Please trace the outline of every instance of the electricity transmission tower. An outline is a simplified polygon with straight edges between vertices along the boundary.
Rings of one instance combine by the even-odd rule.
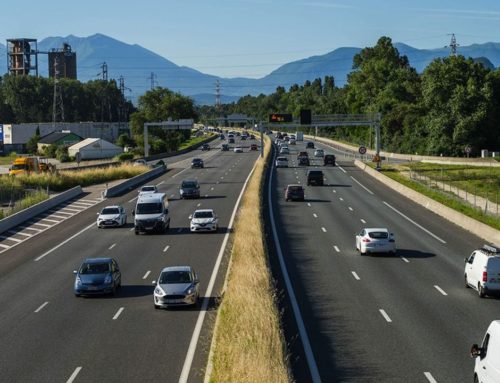
[[[155,73],[153,72],[152,71],[149,78],[150,80],[150,84],[151,90],[154,90],[155,87],[157,82],[156,79],[157,77]]]
[[[451,34],[451,38],[450,45],[448,46],[450,49],[450,56],[457,56],[457,49],[460,45],[457,43],[456,38],[454,33]]]
[[[63,103],[62,88],[59,81],[60,77],[60,73],[59,62],[57,56],[54,61],[54,77],[53,100],[53,109],[52,122],[54,127],[59,116],[61,122],[64,122],[64,108]]]

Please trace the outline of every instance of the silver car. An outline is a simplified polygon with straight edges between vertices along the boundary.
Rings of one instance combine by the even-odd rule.
[[[114,206],[108,206],[103,208],[100,213],[97,213],[98,216],[97,221],[97,228],[112,227],[117,227],[126,225],[127,221],[127,215],[124,208],[118,204]]]
[[[385,253],[396,254],[396,245],[393,233],[390,233],[387,228],[363,228],[356,236],[356,248],[361,254],[374,253]]]
[[[189,216],[190,222],[190,232],[206,231],[210,231],[217,232],[218,228],[218,218],[216,214],[213,209],[197,209],[193,214]]]
[[[157,281],[153,281],[153,285],[156,286],[153,295],[155,309],[166,308],[172,306],[193,305],[197,304],[199,297],[199,281],[194,269],[190,266],[174,266],[170,267],[167,267],[162,270]]]
[[[157,193],[158,191],[156,186],[154,185],[145,185],[144,187],[143,185],[139,191],[139,195],[141,195],[149,193]]]
[[[277,168],[282,167],[288,167],[288,159],[285,157],[281,157],[281,156],[276,158],[275,165]]]

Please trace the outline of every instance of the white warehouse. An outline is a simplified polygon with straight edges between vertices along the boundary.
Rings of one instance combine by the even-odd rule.
[[[68,148],[68,152],[69,156],[76,157],[76,153],[80,153],[80,159],[85,160],[111,158],[119,154],[123,153],[123,149],[119,146],[113,144],[100,138],[88,138],[84,140],[73,145]]]

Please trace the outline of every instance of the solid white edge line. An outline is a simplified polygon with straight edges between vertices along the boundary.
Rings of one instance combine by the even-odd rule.
[[[434,378],[430,372],[424,372],[425,377],[426,377],[429,382],[430,383],[437,383],[437,382]]]
[[[197,320],[182,369],[179,379],[179,383],[186,383],[188,379],[197,346],[201,332],[209,301],[209,297],[211,296],[226,247],[236,214],[241,200],[248,183],[257,165],[258,157],[253,167],[243,185],[233,210],[221,247],[213,270],[210,279]]]
[[[442,243],[446,245],[446,241],[445,241],[439,237],[423,227],[395,208],[388,203],[384,201],[383,200],[383,204],[384,204],[400,215],[407,220],[412,223],[419,228]]]
[[[149,269],[145,274],[142,279],[146,279],[149,275],[151,272]]]
[[[95,223],[92,223],[72,236],[62,242],[46,252],[34,259],[36,260],[33,261],[37,262],[60,247],[67,243],[81,234],[96,225]]]
[[[82,367],[77,367],[69,378],[66,383],[72,383],[75,379],[79,373],[81,371]]]
[[[34,313],[37,313],[41,311],[45,306],[49,304],[49,302],[47,301],[45,302],[34,311]]]
[[[340,166],[337,167],[342,171],[342,172],[347,173],[345,169],[344,169]]]
[[[299,307],[286,266],[280,244],[273,213],[274,212],[272,200],[272,189],[273,171],[271,170],[270,180],[269,178],[268,197],[270,218],[274,241],[276,245],[276,249],[280,266],[286,287],[290,300],[295,319],[299,332],[307,362],[311,374],[312,382],[315,383],[320,383],[321,381],[319,371],[314,356],[310,342],[303,319],[301,315]],[[273,162],[276,160],[274,155]]]
[[[355,271],[351,271],[351,273],[356,280],[360,280],[360,278],[356,272]]]
[[[379,311],[384,318],[388,323],[391,323],[392,321],[391,319],[385,311],[386,310],[380,309],[379,310]]]
[[[442,295],[447,296],[448,294],[442,289],[437,285],[434,285],[434,286]]]
[[[118,319],[118,318],[123,311],[124,309],[124,307],[120,307],[116,313],[113,317],[112,319],[114,320]]]
[[[374,193],[369,189],[362,184],[356,179],[352,176],[350,178],[355,181],[355,182],[369,193],[369,194],[374,195]]]

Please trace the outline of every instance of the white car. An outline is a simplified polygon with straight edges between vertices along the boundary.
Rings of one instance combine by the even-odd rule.
[[[190,226],[190,232],[206,231],[210,231],[215,232],[218,230],[218,218],[216,214],[213,209],[198,209],[192,215],[188,216],[191,221]]]
[[[282,167],[288,167],[288,159],[285,157],[280,157],[282,156],[276,158],[275,165],[277,168]]]
[[[279,153],[281,155],[285,155],[290,154],[289,148],[287,147],[282,146]]]
[[[396,245],[393,233],[390,233],[387,228],[363,228],[356,236],[356,249],[363,255],[369,253],[385,253],[396,254]]]
[[[477,290],[479,297],[482,298],[487,295],[491,295],[500,294],[500,247],[492,245],[482,245],[484,246],[480,249],[473,251],[471,255],[465,259],[465,271],[464,269],[465,287],[471,287]]]
[[[314,157],[324,157],[324,150],[322,149],[316,149],[314,153]]]
[[[146,160],[142,159],[138,159],[134,161],[133,166],[147,166],[147,164]]]
[[[243,151],[242,147],[238,146],[234,148],[234,153],[243,153]]]
[[[100,213],[97,213],[98,216],[97,221],[97,228],[112,227],[117,227],[126,225],[127,221],[127,215],[124,208],[118,204],[113,206],[108,206],[103,208]]]
[[[142,195],[150,193],[157,193],[157,187],[154,185],[146,185],[142,187],[141,188],[139,191],[139,195]]]

